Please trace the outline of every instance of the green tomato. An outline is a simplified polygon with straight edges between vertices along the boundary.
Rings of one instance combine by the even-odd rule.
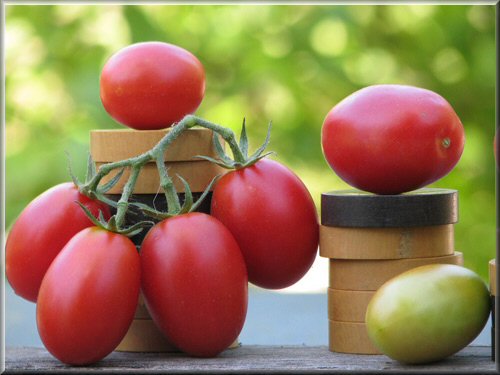
[[[457,352],[466,346],[480,333],[488,319],[490,310],[488,289],[482,279],[472,271],[460,266],[445,264],[434,264],[417,267],[403,273],[386,282],[373,296],[366,311],[366,325],[369,337],[382,353],[395,360],[410,364],[430,363],[443,359]]]

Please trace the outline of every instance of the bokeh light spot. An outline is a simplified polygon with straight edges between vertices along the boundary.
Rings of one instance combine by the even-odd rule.
[[[346,47],[348,39],[348,31],[343,21],[339,19],[324,19],[317,24],[312,30],[310,37],[310,44],[314,51],[321,55],[330,56],[337,56],[341,54]]]
[[[432,70],[437,79],[448,84],[456,83],[463,79],[467,73],[468,69],[467,64],[462,54],[456,49],[451,47],[447,47],[439,51],[436,55],[432,63]]]

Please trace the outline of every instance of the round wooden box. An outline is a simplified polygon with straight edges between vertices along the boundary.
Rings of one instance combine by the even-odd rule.
[[[353,290],[376,291],[387,281],[405,271],[422,265],[438,263],[447,264],[463,265],[463,256],[461,252],[456,252],[452,255],[435,257],[386,260],[348,260],[330,259],[329,264],[329,286],[334,289]]]
[[[334,289],[329,287],[327,292],[328,302],[328,317],[330,320],[342,322],[354,322],[365,323],[365,316],[368,304],[375,293],[375,291],[361,291]]]
[[[151,149],[166,135],[170,132],[170,129],[152,130],[144,130],[122,129],[102,130],[91,130],[90,135],[90,152],[95,162],[106,162],[122,160],[137,156]],[[194,128],[185,130],[178,138],[172,142],[166,150],[164,157],[165,161],[193,161],[200,160],[194,156],[201,155],[213,157],[217,156],[213,143],[213,131],[203,128]]]
[[[155,324],[149,313],[145,304],[144,298],[141,291],[134,319],[127,333],[115,350],[117,351],[132,352],[180,352],[160,331]],[[240,346],[240,342],[237,338],[230,346],[228,349],[236,348]]]
[[[165,152],[164,161],[170,176],[178,192],[184,192],[184,186],[177,175],[182,176],[189,184],[192,192],[203,192],[213,178],[217,175],[224,172],[224,169],[215,164],[196,157],[198,155],[216,157],[216,151],[212,144],[213,132],[206,129],[187,129],[178,138],[172,142]],[[90,153],[97,167],[110,162],[114,162],[137,156],[151,149],[165,136],[169,133],[169,129],[158,130],[140,131],[129,129],[123,130],[93,130],[90,134]],[[141,169],[133,193],[138,194],[162,194],[159,184],[159,176],[155,162],[149,162]],[[127,168],[117,184],[107,194],[120,194],[131,172]],[[103,178],[102,183],[106,183],[119,173],[118,169]]]
[[[355,354],[382,354],[374,345],[369,338],[365,323],[355,322],[342,322],[329,320],[329,350],[335,352]]]

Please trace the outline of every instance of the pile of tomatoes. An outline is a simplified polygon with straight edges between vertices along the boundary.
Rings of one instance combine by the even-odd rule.
[[[264,158],[247,167],[230,171],[218,180],[213,191],[210,215],[197,212],[185,213],[160,221],[150,229],[138,250],[127,236],[94,225],[81,207],[85,206],[93,216],[109,221],[111,215],[108,205],[86,197],[74,183],[63,183],[44,192],[26,207],[11,228],[6,242],[6,275],[17,295],[37,303],[37,325],[40,336],[48,351],[62,362],[73,365],[84,365],[100,361],[115,349],[126,333],[133,319],[141,289],[152,319],[171,343],[189,355],[205,357],[215,356],[228,347],[238,337],[246,318],[249,282],[262,287],[276,289],[292,285],[306,273],[315,259],[318,243],[318,221],[315,205],[306,187],[292,171],[276,161]],[[104,107],[115,120],[137,130],[159,129],[171,126],[198,108],[205,93],[205,74],[201,62],[188,51],[167,43],[147,42],[128,46],[111,57],[103,68],[100,83],[100,95]]]
[[[85,365],[100,361],[118,346],[132,323],[141,290],[152,319],[168,341],[190,356],[214,357],[230,346],[240,334],[246,318],[248,298],[248,281],[263,288],[278,289],[292,285],[304,276],[314,261],[318,245],[319,227],[315,205],[306,187],[294,173],[278,162],[265,157],[252,163],[229,171],[218,179],[213,189],[210,215],[198,212],[183,212],[154,224],[145,237],[139,250],[123,232],[110,230],[88,216],[99,217],[101,222],[114,220],[106,203],[88,197],[72,181],[57,185],[38,196],[24,209],[11,228],[6,242],[6,272],[9,283],[18,295],[37,304],[36,318],[39,334],[48,351],[62,362],[73,365]],[[431,91],[404,85],[376,85],[359,90],[336,105],[325,118],[322,130],[322,146],[326,160],[337,174],[354,187],[376,194],[399,194],[423,187],[446,175],[458,162],[464,148],[464,130],[459,118],[445,99]],[[104,108],[119,123],[139,131],[170,127],[196,111],[205,96],[205,72],[202,64],[193,54],[177,46],[160,42],[146,42],[132,45],[120,50],[107,61],[101,73],[100,94]],[[472,280],[474,288],[484,291],[475,278],[465,274],[462,279]]]

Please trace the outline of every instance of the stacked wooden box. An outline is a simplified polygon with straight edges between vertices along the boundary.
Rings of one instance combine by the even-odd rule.
[[[195,199],[199,197],[215,176],[224,173],[224,169],[210,162],[194,157],[198,155],[217,157],[212,141],[213,131],[205,129],[190,129],[183,132],[167,149],[164,156],[164,161],[182,202],[184,193],[184,186],[176,175],[181,175],[188,183]],[[122,160],[137,156],[147,151],[156,145],[169,131],[168,129],[143,131],[125,129],[121,130],[93,130],[90,134],[90,149],[91,155],[98,168],[103,164]],[[177,350],[161,333],[156,327],[145,305],[143,296],[140,295],[134,320],[127,334],[119,345],[116,350],[123,351],[148,352],[168,352]],[[163,211],[167,208],[166,200],[159,183],[159,176],[155,162],[150,162],[142,168],[130,200],[144,203]],[[109,198],[118,201],[130,174],[130,170],[126,170],[120,180],[108,193]],[[210,194],[197,211],[210,213]],[[141,215],[129,215],[126,224],[129,225],[146,218]],[[139,249],[146,232],[145,230],[132,239]],[[102,183],[106,183],[120,171],[116,170],[104,178]]]
[[[164,158],[169,174],[174,179],[174,184],[178,192],[184,192],[184,187],[180,180],[173,177],[177,174],[181,175],[189,184],[192,192],[202,192],[214,176],[221,172],[221,168],[212,163],[195,157],[200,155],[216,157],[216,153],[212,143],[213,131],[202,128],[186,130],[167,147]],[[138,131],[130,129],[116,130],[94,130],[90,132],[90,153],[98,168],[102,164],[126,159],[137,156],[151,149],[168,133],[170,129],[156,130],[144,130]],[[134,190],[134,194],[155,194],[159,192],[159,178],[155,162],[150,162],[142,169]],[[118,183],[108,194],[120,194],[129,174],[125,173]],[[108,181],[114,175],[110,175],[106,177]]]
[[[367,305],[378,288],[391,278],[405,271],[418,266],[434,263],[463,264],[462,254],[454,250],[454,225],[458,219],[458,194],[456,190],[426,188],[399,195],[377,195],[354,190],[335,191],[322,194],[321,201],[320,255],[329,259],[328,317],[329,321],[329,349],[334,352],[361,354],[381,354],[368,337],[365,325],[365,316]]]

